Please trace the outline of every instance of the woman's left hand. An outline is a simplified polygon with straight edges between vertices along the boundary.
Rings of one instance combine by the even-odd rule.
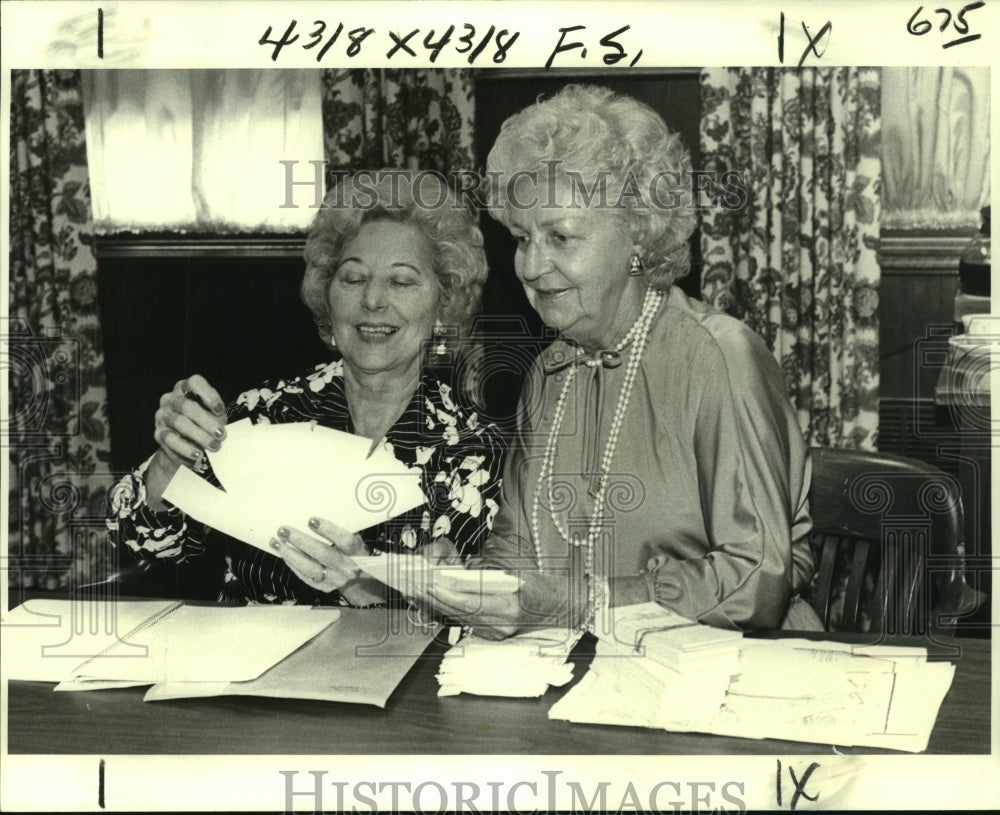
[[[366,575],[351,558],[368,556],[368,551],[360,536],[323,519],[314,518],[309,520],[311,530],[322,537],[325,542],[291,527],[281,527],[270,545],[275,554],[283,559],[292,571],[310,586],[326,593],[338,590],[353,606],[362,606],[385,602],[386,587],[376,578]]]
[[[436,583],[429,586],[420,599],[423,605],[430,606],[437,614],[449,617],[473,628],[478,636],[488,639],[503,639],[521,631],[555,627],[575,626],[580,623],[572,614],[564,579],[543,574],[533,569],[523,569],[516,572],[521,584],[516,592],[496,592],[479,589],[468,591],[448,589]]]
[[[433,584],[422,598],[424,604],[431,606],[438,615],[445,616],[474,628],[476,635],[485,639],[498,640],[512,636],[519,630],[520,604],[518,592],[503,594],[489,594],[478,591],[468,592],[450,590]]]

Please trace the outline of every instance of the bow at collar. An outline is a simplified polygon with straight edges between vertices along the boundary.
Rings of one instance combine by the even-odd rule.
[[[546,375],[551,375],[575,365],[584,365],[591,368],[602,367],[609,369],[618,368],[623,362],[621,351],[611,350],[603,350],[592,353],[570,347],[568,353],[562,349],[558,349],[545,357],[543,364]]]

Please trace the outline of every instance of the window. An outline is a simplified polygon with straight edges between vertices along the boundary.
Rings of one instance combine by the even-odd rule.
[[[324,158],[319,70],[123,70],[83,72],[88,161],[95,227],[98,232],[135,231],[185,231],[218,233],[299,231],[307,228],[315,213],[311,207],[281,208],[286,198],[286,166],[280,160],[298,161],[301,166]]]

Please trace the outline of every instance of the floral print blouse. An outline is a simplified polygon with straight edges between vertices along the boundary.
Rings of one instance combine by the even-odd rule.
[[[450,388],[425,371],[418,387],[404,411],[383,440],[402,463],[422,470],[422,487],[427,500],[424,505],[360,533],[365,542],[385,551],[414,550],[443,536],[451,539],[463,557],[479,552],[497,514],[505,445],[504,437],[494,425],[480,421],[475,412],[458,403]],[[147,506],[144,475],[148,461],[120,481],[112,490],[108,523],[114,544],[126,546],[138,558],[186,563],[204,556],[208,547],[223,546],[226,564],[219,599],[224,602],[348,604],[338,592],[322,593],[304,583],[279,558],[205,526],[173,506],[156,513]],[[354,432],[344,388],[342,360],[320,365],[308,375],[272,381],[259,388],[243,392],[227,410],[229,423],[248,417],[254,422],[284,423],[314,420],[323,426],[347,432]]]

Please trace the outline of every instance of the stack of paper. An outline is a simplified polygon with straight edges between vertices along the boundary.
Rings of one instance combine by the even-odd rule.
[[[248,418],[226,426],[226,439],[218,452],[208,452],[210,464],[223,489],[217,489],[189,469],[181,466],[166,488],[164,498],[207,525],[269,552],[268,543],[282,525],[308,530],[308,519],[318,515],[352,532],[369,528],[425,503],[418,468],[408,468],[395,457],[387,443],[373,449],[371,440],[320,426],[313,422],[278,424],[253,424]]]
[[[542,629],[498,641],[489,641],[473,635],[464,638],[444,655],[438,675],[440,696],[449,696],[463,693],[488,696],[535,697],[543,695],[550,686],[561,686],[569,682],[573,674],[573,666],[566,660],[581,635],[562,629]]]
[[[741,632],[708,628],[653,603],[610,609],[611,629],[599,638],[591,673],[601,678],[618,696],[638,693],[647,715],[664,721],[678,715],[711,715],[719,711],[723,703],[730,675],[738,669]]]
[[[631,660],[623,658],[621,644],[601,642],[597,654],[616,654],[616,659],[596,659],[587,675],[549,711],[549,717],[577,722],[653,727],[676,731],[694,731],[750,738],[773,738],[848,746],[869,746],[916,752],[925,750],[941,703],[951,683],[955,667],[949,663],[928,663],[925,649],[876,646],[860,648],[838,643],[800,640],[745,640],[740,641],[737,666],[692,672],[667,669],[663,650],[649,647]],[[686,668],[693,664],[684,648],[682,657],[672,653],[668,660]],[[719,657],[723,667],[729,657]]]
[[[654,662],[681,673],[712,672],[725,672],[738,666],[742,632],[714,628],[694,622],[651,602],[632,606],[617,607],[608,611],[612,624],[611,631],[599,637],[598,653],[629,655],[644,655]]]

